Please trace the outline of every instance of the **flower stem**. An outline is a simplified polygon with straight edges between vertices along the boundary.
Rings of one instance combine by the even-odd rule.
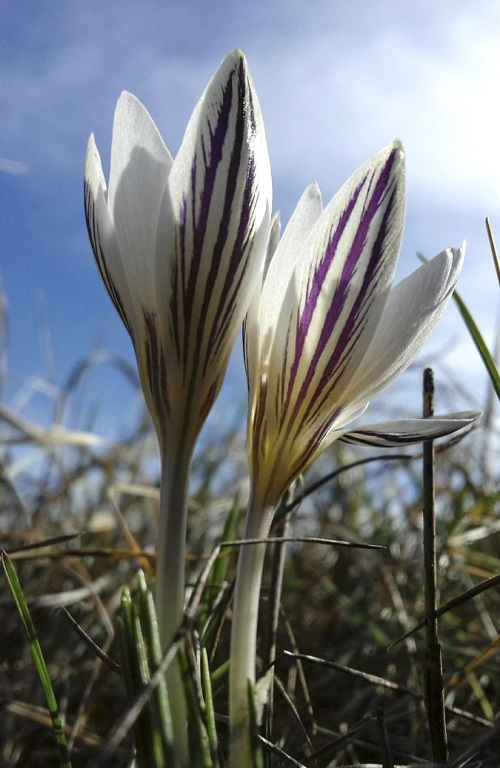
[[[230,656],[230,682],[229,699],[230,745],[229,768],[253,768],[254,764],[252,745],[252,723],[254,718],[250,711],[249,691],[253,690],[255,685],[255,669],[259,600],[263,567],[267,544],[243,544],[239,554],[234,599]],[[247,513],[244,539],[264,538],[268,535],[274,511],[272,507],[263,508],[252,495]]]
[[[156,609],[159,635],[163,652],[167,650],[182,622],[185,596],[185,560],[189,473],[191,458],[191,451],[183,451],[182,446],[178,453],[173,455],[166,451],[162,451],[162,463],[160,493],[160,511],[157,550],[156,594]],[[168,669],[166,675],[167,691],[172,715],[175,749],[181,766],[189,765],[187,733],[187,707],[180,666],[177,658]]]

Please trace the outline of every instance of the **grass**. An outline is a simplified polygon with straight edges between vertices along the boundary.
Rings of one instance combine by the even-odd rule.
[[[153,584],[158,489],[154,439],[147,417],[139,417],[119,444],[100,443],[91,433],[71,430],[59,419],[59,427],[36,425],[3,402],[1,414],[6,434],[1,456],[0,547],[10,555],[8,577],[1,580],[0,667],[0,765],[59,767],[63,761],[32,652],[34,634],[51,684],[71,766],[134,766],[134,745],[148,754],[149,765],[168,765],[168,721],[158,687],[148,697],[160,658],[148,654],[154,646],[148,617],[148,586]],[[261,765],[330,768],[352,765],[392,766],[428,764],[433,758],[433,746],[425,704],[425,680],[429,650],[426,643],[422,527],[421,455],[375,456],[338,445],[321,458],[283,504],[272,536],[281,539],[269,547],[262,597],[258,673],[275,674],[271,698],[265,706],[260,739]],[[500,557],[499,493],[493,480],[484,476],[480,447],[496,436],[477,433],[439,448],[435,458],[438,633],[442,656],[446,727],[450,766],[498,766],[500,685],[499,583]],[[192,727],[200,746],[199,765],[223,768],[227,754],[227,660],[232,588],[238,545],[214,547],[214,543],[237,540],[247,491],[242,434],[235,428],[205,444],[195,461],[189,527],[188,582],[194,586],[181,636]],[[125,678],[126,659],[119,648],[139,645],[138,626],[146,639],[141,664]],[[32,622],[31,642],[8,583],[17,578]],[[381,547],[366,550],[336,545],[338,539]],[[131,703],[146,690],[142,709],[131,710]]]

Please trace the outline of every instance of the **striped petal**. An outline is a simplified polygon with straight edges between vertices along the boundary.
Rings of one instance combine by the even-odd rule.
[[[429,440],[433,440],[466,429],[470,429],[479,418],[482,413],[474,411],[468,411],[449,414],[445,416],[425,419],[407,419],[383,422],[354,429],[343,432],[338,432],[337,439],[347,443],[388,448],[414,444]]]
[[[271,197],[271,175],[260,109],[243,53],[237,51],[225,59],[195,109],[169,179],[169,191],[173,213],[178,225],[175,257],[171,265],[171,281],[170,312],[173,343],[187,379],[196,377],[200,382],[225,368],[237,331],[248,308],[253,290],[262,271],[270,223]]]
[[[371,342],[384,308],[395,271],[404,218],[404,158],[400,144],[396,143],[374,157],[356,172],[324,211],[305,243],[302,256],[283,301],[277,325],[281,332],[275,334],[269,367],[269,384],[274,388],[273,397],[278,417],[277,428],[299,432],[316,428],[335,416],[335,405],[351,382],[351,372],[359,363]]]

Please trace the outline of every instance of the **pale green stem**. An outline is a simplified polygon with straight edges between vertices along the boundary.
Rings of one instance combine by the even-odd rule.
[[[162,450],[162,469],[160,491],[160,512],[157,548],[156,595],[156,607],[159,635],[163,651],[167,650],[182,622],[185,597],[185,561],[189,474],[192,452],[181,447],[177,455]],[[176,751],[180,766],[188,766],[187,717],[186,701],[179,663],[176,659],[166,673],[167,689],[172,716]]]
[[[249,689],[253,690],[255,686],[255,669],[259,603],[262,574],[266,549],[266,544],[246,544],[241,546],[239,556],[234,597],[230,657],[230,682],[229,699],[230,745],[229,768],[255,768],[252,753],[252,742]],[[266,538],[269,532],[274,511],[272,507],[263,508],[252,495],[247,513],[244,539]]]

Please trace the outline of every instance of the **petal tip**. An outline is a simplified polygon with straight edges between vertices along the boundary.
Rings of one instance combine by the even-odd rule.
[[[100,184],[105,190],[106,186],[103,174],[101,160],[98,148],[96,143],[94,134],[92,133],[89,138],[85,158],[85,168],[84,175],[86,183],[91,185]]]
[[[239,48],[237,48],[229,55],[232,56],[236,60],[246,63],[246,57],[243,51]]]
[[[320,188],[317,182],[318,181],[314,181],[306,188],[305,193],[310,200],[319,201],[322,205],[322,197]]]
[[[391,145],[394,151],[398,151],[404,153],[404,145],[402,140],[398,138],[397,138],[393,140],[392,145]]]
[[[91,152],[97,149],[94,132],[92,132],[89,137],[87,144],[86,156],[88,157]]]

